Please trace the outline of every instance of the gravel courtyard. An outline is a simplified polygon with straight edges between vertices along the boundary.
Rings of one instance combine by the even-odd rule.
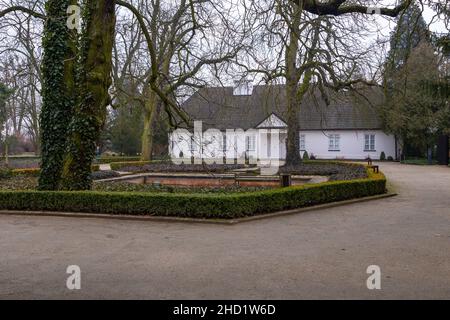
[[[220,225],[76,218],[7,216],[0,214],[0,299],[27,298],[49,298],[78,299],[87,298],[192,299],[276,299],[329,298],[333,299],[366,298],[450,298],[450,168],[405,165],[386,163],[380,165],[393,188],[399,195],[395,197],[229,226]],[[81,269],[81,290],[71,291],[66,288],[67,265],[78,265]],[[381,269],[381,290],[368,290],[366,286],[366,270],[369,265],[378,265]]]

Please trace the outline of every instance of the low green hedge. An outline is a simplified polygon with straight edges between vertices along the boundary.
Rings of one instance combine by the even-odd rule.
[[[91,191],[83,192],[11,191],[0,191],[0,209],[7,210],[80,212],[95,213],[187,217],[198,218],[216,218],[229,219],[309,206],[326,203],[386,193],[386,180],[383,174],[377,174],[370,172],[369,178],[346,181],[337,181],[255,192],[223,194],[188,194],[121,192],[95,192]]]
[[[10,176],[21,176],[19,175],[28,176],[32,176],[36,177],[40,175],[40,168],[26,168],[24,169],[8,169],[10,173]],[[91,167],[93,172],[99,171],[100,170],[100,166],[98,165],[92,165]]]
[[[11,170],[11,174],[14,176],[18,176],[22,175],[27,176],[32,176],[36,177],[40,175],[40,168],[27,168],[23,169],[15,169]]]
[[[122,168],[130,166],[141,167],[145,165],[152,163],[156,161],[124,161],[120,162],[117,162],[113,163],[112,162],[110,166],[112,170],[116,170],[120,171]],[[155,162],[159,162],[161,161],[157,161]]]
[[[101,164],[106,164],[120,162],[136,161],[140,161],[140,157],[138,156],[117,156],[115,157],[102,157],[95,160],[96,163]]]
[[[39,156],[26,156],[14,155],[10,155],[9,154],[8,159],[13,160],[39,160],[42,158]],[[0,161],[4,161],[6,157],[2,156],[0,157]]]
[[[427,159],[406,159],[401,161],[402,164],[419,165],[430,165]],[[436,160],[432,160],[432,165],[438,164],[438,161]]]

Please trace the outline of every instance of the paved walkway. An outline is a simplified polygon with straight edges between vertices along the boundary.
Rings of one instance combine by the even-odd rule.
[[[175,299],[214,298],[223,299],[260,298],[264,299],[307,298],[450,298],[450,168],[382,164],[381,168],[389,177],[399,196],[392,198],[230,226],[158,222],[143,222],[94,219],[0,216],[0,298],[124,298]],[[66,289],[66,267],[73,264],[80,265],[82,272],[82,290],[74,292]],[[381,290],[367,290],[366,285],[366,268],[370,265],[380,265],[382,274]]]

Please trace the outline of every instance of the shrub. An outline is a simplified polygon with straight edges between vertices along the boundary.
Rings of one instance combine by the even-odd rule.
[[[392,156],[388,156],[387,159],[389,161],[394,161],[393,157]]]
[[[0,209],[15,210],[83,212],[93,213],[163,216],[191,217],[196,218],[229,219],[309,206],[320,204],[380,194],[384,193],[386,189],[386,180],[383,174],[377,174],[369,172],[369,178],[349,181],[337,181],[275,189],[271,190],[243,193],[217,194],[187,194],[165,193],[113,192],[71,191],[56,192],[52,191],[0,191]]]
[[[380,155],[380,161],[382,161],[386,160],[386,156],[384,151],[382,151]]]
[[[310,158],[307,151],[304,151],[303,156],[303,160],[310,160]]]
[[[310,159],[311,160],[316,160],[316,156],[312,153],[311,152]]]

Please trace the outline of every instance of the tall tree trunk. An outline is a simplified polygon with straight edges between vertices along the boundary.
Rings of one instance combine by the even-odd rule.
[[[298,115],[300,107],[300,103],[297,99],[296,91],[297,93],[297,82],[293,83],[292,81],[287,81],[286,85],[287,105],[287,121],[288,131],[286,144],[286,165],[296,165],[301,162],[299,140],[299,122]]]
[[[86,190],[91,188],[91,165],[95,156],[96,144],[105,121],[107,111],[107,107],[110,102],[110,97],[108,91],[112,81],[111,77],[112,61],[112,50],[115,33],[115,0],[86,0],[85,7],[84,26],[81,53],[80,94],[81,99],[77,104],[71,124],[67,144],[67,151],[64,162],[62,185],[62,189],[69,190]]]
[[[4,150],[4,155],[5,163],[6,167],[9,167],[9,145],[7,141],[7,137],[5,137]]]
[[[158,96],[156,92],[149,85],[144,96],[148,97],[146,101],[144,113],[144,125],[142,137],[141,158],[142,161],[148,161],[152,160],[153,148],[153,141],[155,125],[155,121],[159,116],[159,111],[158,104],[160,101]],[[173,52],[169,51],[164,58],[161,64],[160,72],[164,75],[169,75],[171,56],[172,58]],[[157,81],[157,85],[162,87],[166,81]],[[154,37],[158,36],[154,32]]]
[[[295,12],[291,27],[289,42],[286,48],[285,58],[286,62],[286,88],[287,110],[287,121],[288,131],[286,145],[286,165],[295,165],[301,163],[299,140],[299,128],[298,115],[301,101],[297,100],[297,91],[299,78],[297,67],[297,56],[299,48],[297,31],[299,27],[300,23],[301,8],[294,4],[291,4]]]
[[[69,29],[66,24],[66,11],[68,6],[74,2],[73,0],[47,0],[46,5],[46,12],[47,18],[44,30],[43,44],[44,54],[42,67],[43,79],[43,86],[42,90],[43,100],[42,110],[40,116],[42,163],[39,184],[39,190],[57,190],[60,182],[67,132],[75,102],[75,82],[76,48],[76,31]]]
[[[149,161],[152,159],[153,143],[153,134],[154,122],[156,117],[157,109],[157,100],[158,102],[157,96],[155,92],[149,90],[149,96],[145,103],[144,118],[144,125],[142,137],[141,160],[144,161]]]

